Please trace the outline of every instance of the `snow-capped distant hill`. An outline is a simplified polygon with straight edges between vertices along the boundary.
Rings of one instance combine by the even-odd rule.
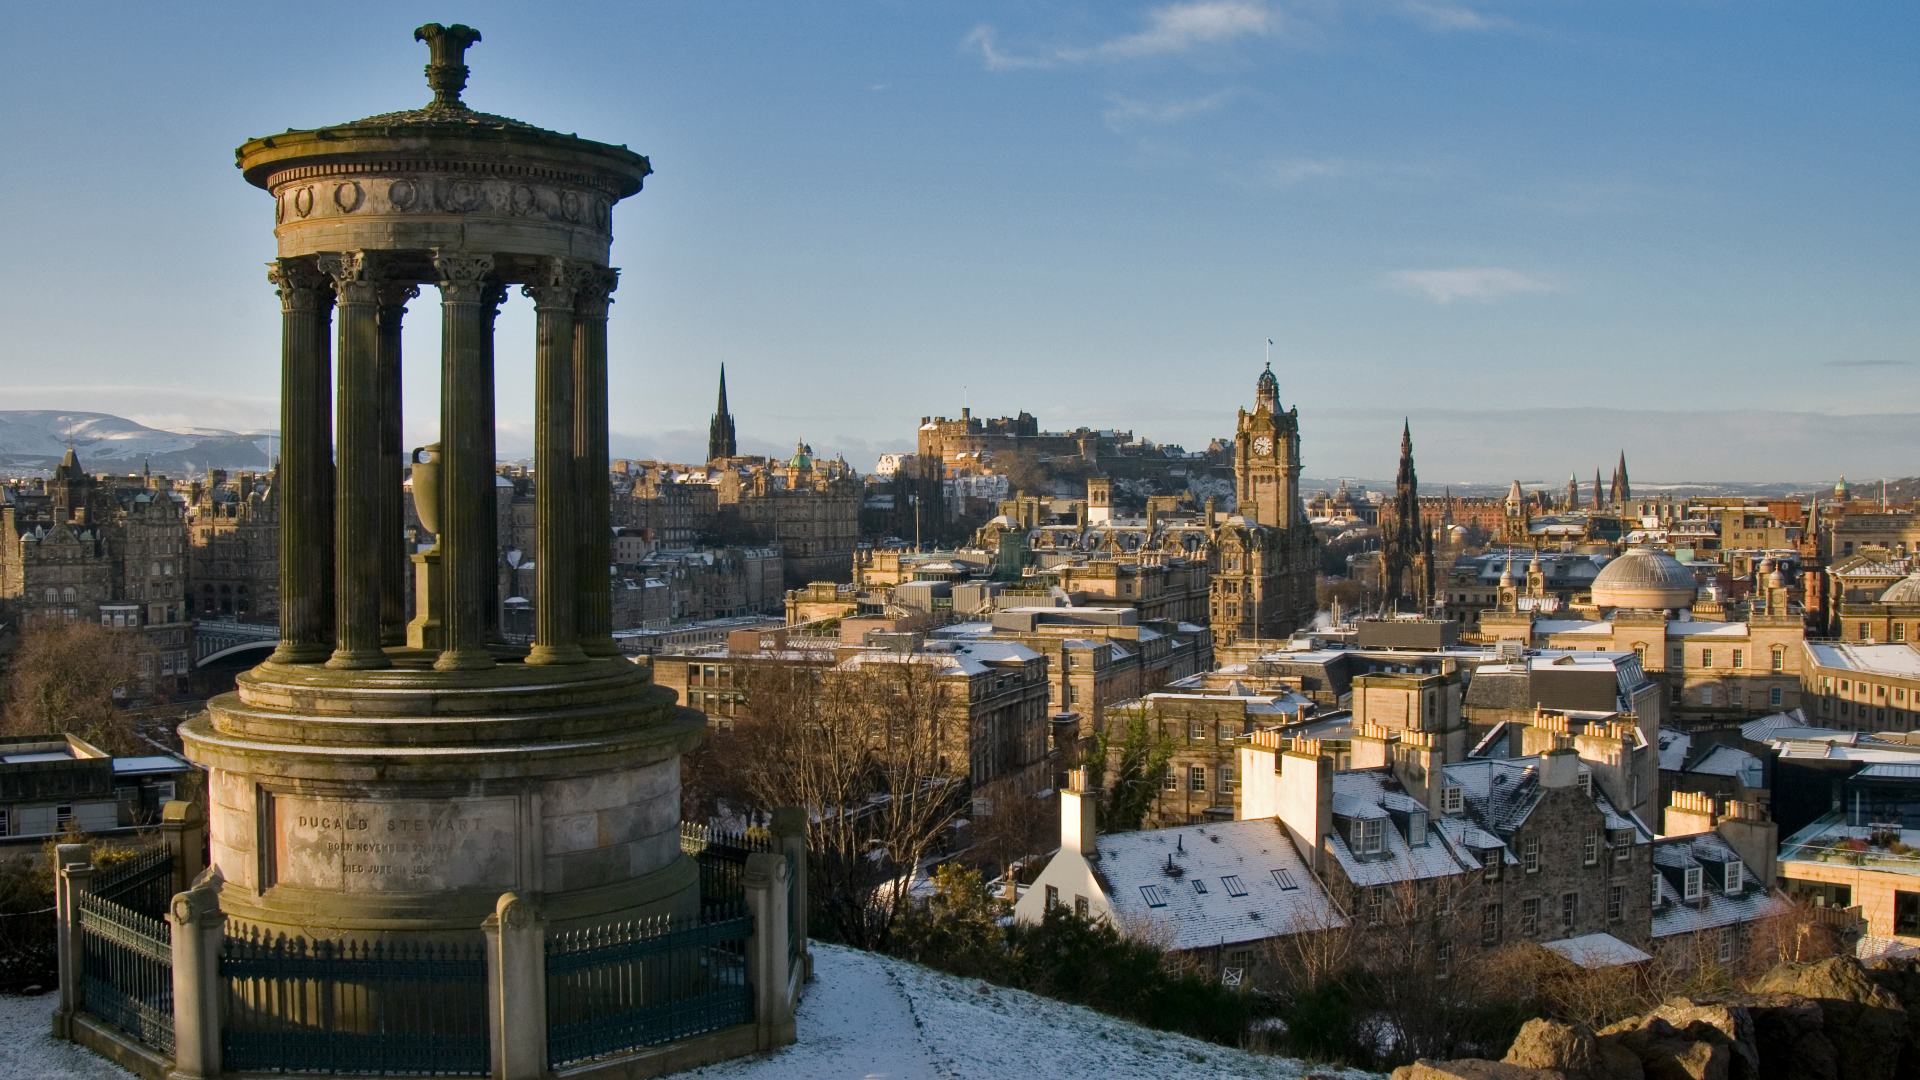
[[[0,466],[14,471],[53,467],[71,444],[85,469],[101,472],[124,472],[149,464],[154,471],[176,474],[213,468],[265,468],[272,432],[240,432],[198,428],[183,432],[154,429],[112,414],[47,410],[0,410]]]

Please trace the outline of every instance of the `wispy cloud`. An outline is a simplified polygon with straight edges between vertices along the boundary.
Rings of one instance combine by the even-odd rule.
[[[1108,128],[1117,131],[1140,125],[1163,125],[1176,123],[1196,116],[1215,111],[1228,102],[1234,95],[1233,91],[1222,91],[1202,97],[1151,102],[1132,99],[1116,95],[1111,98],[1111,105],[1102,115]]]
[[[1504,267],[1457,267],[1434,269],[1397,271],[1386,276],[1385,283],[1389,288],[1424,298],[1443,305],[1462,300],[1484,302],[1520,294],[1558,291],[1558,285],[1539,277]]]
[[[1502,16],[1487,13],[1467,3],[1450,3],[1443,0],[1400,0],[1394,6],[1402,15],[1432,30],[1446,32],[1502,30],[1514,28],[1513,22]]]
[[[977,52],[986,68],[997,71],[1047,68],[1097,61],[1120,61],[1185,53],[1201,47],[1223,44],[1243,37],[1268,35],[1278,24],[1280,17],[1261,0],[1192,0],[1151,9],[1142,29],[1089,46],[1064,47],[1033,53],[1011,52],[1000,48],[997,29],[990,25],[976,26],[962,41],[962,49]]]
[[[1417,162],[1372,161],[1335,156],[1271,156],[1236,167],[1227,173],[1228,182],[1249,189],[1277,189],[1318,182],[1349,181],[1384,184],[1400,181],[1436,181],[1458,174],[1461,166],[1443,161]]]

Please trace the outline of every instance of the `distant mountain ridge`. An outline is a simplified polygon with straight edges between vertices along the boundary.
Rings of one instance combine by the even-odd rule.
[[[155,429],[109,413],[50,410],[0,410],[0,467],[14,472],[53,468],[71,445],[87,471],[115,473],[138,471],[144,464],[156,472],[178,475],[212,469],[263,469],[269,465],[269,448],[278,436],[272,431],[241,432],[202,428],[179,431]]]

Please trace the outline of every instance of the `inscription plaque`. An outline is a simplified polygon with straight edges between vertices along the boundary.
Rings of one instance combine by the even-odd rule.
[[[381,801],[279,794],[273,797],[275,883],[349,892],[418,892],[477,887],[507,889],[517,886],[518,818],[516,799],[508,797]]]

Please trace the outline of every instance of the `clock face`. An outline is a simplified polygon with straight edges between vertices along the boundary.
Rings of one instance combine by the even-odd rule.
[[[1255,453],[1263,455],[1270,453],[1273,445],[1271,438],[1263,435],[1254,440],[1253,447]]]

